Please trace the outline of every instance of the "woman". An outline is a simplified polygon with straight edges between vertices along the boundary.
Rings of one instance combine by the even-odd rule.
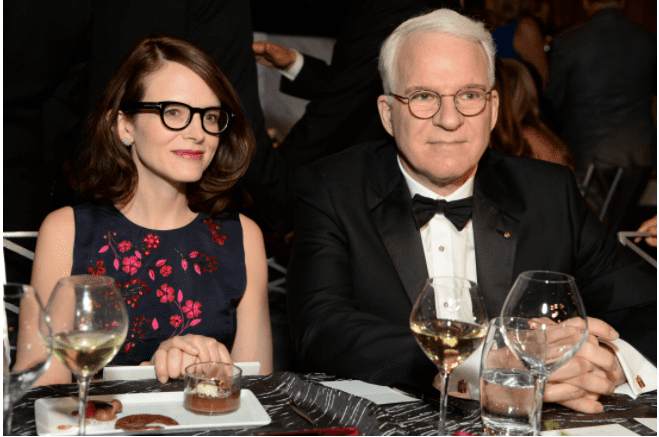
[[[32,284],[46,303],[59,277],[78,274],[105,274],[114,278],[125,299],[130,325],[127,339],[111,364],[154,364],[159,381],[181,377],[186,366],[197,361],[260,361],[262,375],[272,372],[272,345],[267,295],[267,269],[263,239],[258,226],[246,217],[231,211],[231,194],[254,154],[255,142],[233,88],[210,57],[191,44],[167,35],[153,34],[139,41],[123,60],[102,95],[91,117],[88,146],[79,159],[74,186],[94,203],[60,209],[47,216],[40,229],[33,267]],[[71,383],[71,372],[56,359],[38,383]],[[29,364],[29,352],[19,348],[16,367]]]
[[[511,59],[497,59],[495,88],[499,94],[500,100],[499,117],[491,138],[491,145],[494,149],[515,155],[539,159],[564,165],[574,170],[574,160],[569,150],[563,141],[542,121],[537,90],[533,79],[529,71],[522,62]]]

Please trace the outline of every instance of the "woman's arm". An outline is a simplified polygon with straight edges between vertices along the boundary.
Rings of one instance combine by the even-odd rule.
[[[529,17],[525,17],[521,21],[515,33],[513,44],[514,48],[524,60],[531,64],[539,74],[542,80],[542,84],[543,90],[546,86],[549,74],[549,65],[547,56],[544,50],[544,40],[541,32],[535,21]]]
[[[263,375],[272,373],[273,367],[272,337],[269,310],[267,286],[267,264],[262,234],[258,226],[250,219],[240,214],[241,223],[243,230],[243,240],[245,251],[245,258],[247,277],[247,283],[245,292],[237,308],[237,332],[231,353],[233,360],[245,362],[256,361],[261,363],[260,373]]]
[[[46,306],[54,287],[60,278],[71,274],[73,253],[73,247],[75,236],[75,221],[72,207],[64,207],[49,214],[41,225],[39,232],[32,271],[31,284],[36,290],[43,305]],[[17,351],[16,370],[29,367],[31,360],[30,350],[26,347],[29,343],[40,342],[38,327],[27,322],[30,308],[21,308],[19,315],[19,325]],[[58,359],[53,358],[48,369],[36,383],[36,385],[41,385],[73,382],[71,372]]]

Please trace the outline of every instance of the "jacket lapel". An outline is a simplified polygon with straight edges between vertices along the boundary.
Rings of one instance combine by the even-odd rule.
[[[396,158],[396,149],[394,143],[388,143],[386,147],[378,149],[377,153],[367,169],[369,176],[366,189],[366,201],[372,217],[405,290],[411,302],[415,302],[429,276],[420,235],[415,226],[412,214],[412,205],[410,193],[398,166]]]
[[[520,227],[520,221],[525,208],[520,199],[523,198],[502,181],[507,171],[498,168],[496,160],[492,159],[492,154],[488,149],[481,160],[475,178],[472,220],[474,228],[474,239],[476,258],[477,277],[490,317],[498,317],[506,297],[514,280],[513,276],[515,256]]]

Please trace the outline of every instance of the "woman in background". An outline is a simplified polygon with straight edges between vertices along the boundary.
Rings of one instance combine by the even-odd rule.
[[[45,219],[39,232],[31,280],[43,302],[47,302],[58,279],[66,275],[99,274],[113,277],[125,300],[130,322],[128,337],[111,364],[154,364],[159,381],[180,377],[188,365],[198,361],[259,361],[262,375],[272,372],[272,345],[267,295],[267,269],[263,239],[257,224],[232,209],[231,194],[246,171],[255,149],[254,139],[233,88],[211,58],[195,46],[177,38],[155,33],[139,41],[122,61],[95,107],[89,127],[89,141],[76,166],[74,185],[91,203],[56,210]],[[71,372],[55,359],[38,384],[71,383]],[[29,363],[29,351],[21,348],[20,337],[35,334],[19,323],[19,345],[16,368]]]
[[[543,122],[539,103],[538,92],[530,72],[522,62],[512,59],[497,59],[495,88],[499,93],[500,98],[499,119],[493,131],[491,146],[495,149],[519,156],[524,156],[556,163],[567,166],[574,170],[574,160],[569,150],[563,141]]]

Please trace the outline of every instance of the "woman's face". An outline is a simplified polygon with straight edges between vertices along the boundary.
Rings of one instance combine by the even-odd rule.
[[[195,113],[188,127],[179,131],[168,129],[162,122],[157,110],[144,110],[135,113],[131,122],[121,111],[118,118],[118,128],[120,139],[132,141],[131,154],[137,168],[140,183],[163,180],[175,185],[179,185],[200,180],[204,171],[212,161],[219,143],[219,135],[209,134],[203,130],[200,115]],[[161,68],[146,78],[146,90],[142,102],[175,101],[199,108],[216,107],[221,103],[208,85],[195,72],[180,63],[166,61]]]

